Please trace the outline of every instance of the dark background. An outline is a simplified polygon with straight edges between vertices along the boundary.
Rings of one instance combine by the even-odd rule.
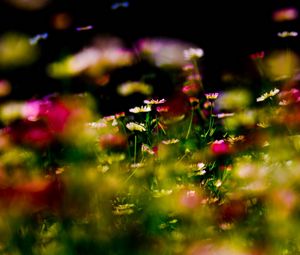
[[[129,47],[138,39],[144,37],[168,37],[182,39],[199,45],[206,52],[203,61],[203,67],[204,78],[209,90],[214,90],[222,87],[221,74],[227,69],[245,76],[252,68],[245,59],[252,53],[259,51],[270,51],[277,48],[286,47],[287,42],[276,36],[278,31],[289,30],[298,31],[299,21],[276,23],[272,22],[272,14],[275,10],[285,7],[297,7],[297,1],[275,0],[244,0],[238,1],[204,0],[186,0],[182,1],[156,0],[129,0],[129,7],[112,10],[111,6],[118,1],[106,0],[52,0],[45,8],[35,11],[27,11],[18,9],[2,0],[0,4],[0,32],[17,31],[32,35],[48,32],[49,36],[47,40],[41,42],[42,52],[40,60],[32,66],[15,70],[1,71],[0,76],[10,80],[14,85],[11,97],[20,98],[37,97],[56,91],[61,92],[61,83],[67,81],[58,81],[50,79],[45,72],[45,66],[49,63],[55,61],[65,52],[73,52],[81,49],[90,42],[95,35],[109,35],[121,37]],[[62,12],[70,15],[72,22],[69,28],[64,30],[55,29],[52,22],[55,15]],[[93,25],[95,29],[88,31],[77,32],[75,27]],[[298,50],[299,40],[294,38],[288,42],[290,46]],[[85,88],[72,86],[71,90],[82,90]]]

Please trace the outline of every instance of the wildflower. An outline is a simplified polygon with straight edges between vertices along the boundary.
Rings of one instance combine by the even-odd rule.
[[[23,143],[34,147],[41,148],[45,147],[51,143],[53,139],[53,135],[48,128],[42,125],[35,125],[31,127],[30,127],[25,131],[23,135],[22,140]]]
[[[133,213],[134,212],[133,207],[136,205],[132,204],[122,204],[120,205],[119,205],[115,207],[113,212],[114,214],[119,216],[124,215],[129,215]]]
[[[250,103],[251,101],[251,95],[248,90],[236,89],[232,89],[234,90],[227,91],[219,95],[216,101],[217,107],[220,109],[231,111],[233,110],[246,108]]]
[[[184,57],[187,60],[192,60],[200,58],[204,55],[204,51],[200,48],[190,48],[188,49],[183,51]]]
[[[156,106],[156,111],[159,112],[168,112],[170,108],[169,106],[158,106],[157,108]]]
[[[30,121],[35,121],[39,118],[41,103],[41,101],[37,100],[33,100],[35,101],[30,101],[25,103],[22,108],[22,117]]]
[[[123,96],[127,96],[131,95],[135,93],[139,93],[145,95],[151,95],[153,91],[153,87],[150,85],[140,82],[126,82],[117,87],[117,91],[119,95]]]
[[[103,120],[107,122],[115,120],[115,116],[113,115],[109,115],[111,116],[107,116],[103,117]]]
[[[10,82],[7,80],[0,80],[0,97],[2,97],[6,96],[10,94],[12,88]]]
[[[124,135],[120,134],[106,134],[99,137],[99,144],[102,149],[119,149],[126,148],[127,144],[127,139]]]
[[[264,69],[265,73],[270,79],[275,81],[280,80],[286,80],[290,79],[295,76],[298,72],[299,68],[299,57],[296,53],[292,51],[288,51],[280,50],[281,51],[276,51],[269,55],[265,62]]]
[[[230,148],[228,143],[227,143],[223,140],[217,140],[212,143],[210,148],[213,153],[213,154],[217,155],[221,155],[228,154],[230,152]]]
[[[155,63],[155,65],[160,67],[167,66],[182,66],[187,63],[182,52],[187,49],[193,47],[193,45],[178,40],[170,39],[159,38],[149,39],[146,38],[141,40],[137,44],[137,48],[141,54],[149,59]]]
[[[295,103],[300,102],[300,91],[297,89],[293,88],[293,89],[287,91],[283,91],[278,94],[280,100],[279,105],[284,105],[282,106],[289,105]]]
[[[279,32],[278,31],[277,36],[282,38],[291,37],[296,37],[298,36],[298,32],[294,31],[289,31],[291,32],[287,31],[282,31],[284,32]]]
[[[196,207],[200,204],[201,200],[201,198],[198,193],[194,190],[186,190],[188,191],[184,191],[180,198],[180,204],[183,205],[183,206],[191,209]]]
[[[144,152],[145,152],[151,155],[154,155],[155,153],[148,145],[144,144],[142,144],[141,151]]]
[[[265,55],[265,52],[263,51],[259,52],[257,52],[250,55],[250,57],[252,60],[263,59]]]
[[[215,183],[216,188],[217,187],[220,187],[222,184],[222,182],[219,178]]]
[[[205,168],[205,164],[201,162],[199,163],[197,163],[197,170],[203,170]]]
[[[125,116],[125,112],[120,112],[115,114],[116,119],[118,119]]]
[[[167,140],[163,140],[162,143],[167,145],[171,144],[175,144],[179,142],[179,139],[171,139]]]
[[[161,104],[162,104],[166,102],[166,100],[164,99],[158,100],[152,99],[150,100],[144,100],[144,103],[149,105],[153,105],[156,104],[154,105]]]
[[[99,128],[103,128],[107,127],[107,123],[106,122],[101,120],[102,121],[95,122],[91,122],[87,123],[88,126],[94,128],[98,129]]]
[[[218,98],[219,94],[220,93],[206,93],[205,96],[207,100],[214,100]]]
[[[273,20],[276,22],[281,22],[294,20],[298,18],[298,10],[296,8],[288,7],[290,8],[285,8],[277,10],[273,13]]]
[[[32,1],[14,0],[10,0],[6,1],[8,2],[16,8],[28,11],[36,11],[41,9],[47,5],[50,1],[48,0],[36,0]]]
[[[257,126],[262,128],[266,128],[269,127],[269,124],[265,122],[261,122],[257,123]]]
[[[143,123],[137,124],[139,123],[130,122],[126,124],[126,127],[131,131],[139,131],[141,132],[146,131],[145,125]]]
[[[136,113],[146,112],[150,112],[151,110],[151,106],[148,105],[146,106],[137,107],[129,109],[129,112]]]
[[[199,99],[195,97],[189,97],[189,100],[190,104],[195,105],[199,104]]]
[[[219,113],[218,115],[217,113],[217,118],[223,118],[230,117],[234,116],[234,113]]]
[[[199,84],[195,83],[193,83],[183,86],[182,91],[185,94],[191,96],[196,95],[200,90],[201,89]]]
[[[190,72],[194,71],[195,67],[193,64],[189,63],[185,65],[184,65],[182,69],[182,70],[186,72]]]
[[[95,44],[88,47],[73,55],[71,55],[60,61],[50,64],[48,68],[49,75],[55,78],[75,76],[84,72],[93,77],[98,77],[103,75],[109,70],[121,67],[130,65],[132,62],[133,54],[128,50],[123,48],[121,44],[118,39],[111,38],[109,39],[101,39],[95,40]]]
[[[243,141],[245,140],[245,136],[241,135],[237,136],[229,136],[227,139],[227,141],[231,144],[233,144],[237,142]]]
[[[25,35],[13,33],[6,33],[0,37],[0,67],[8,68],[12,68],[26,65],[30,64],[35,61],[38,53],[36,46],[30,45],[29,40]]]
[[[190,82],[195,81],[200,81],[202,77],[201,76],[200,74],[192,74],[188,76],[187,77],[187,81],[192,81]]]
[[[276,88],[274,89],[269,92],[267,92],[262,95],[256,99],[257,102],[261,102],[267,99],[268,98],[270,98],[274,96],[280,92],[280,90]]]
[[[3,104],[0,108],[0,117],[3,122],[8,123],[13,121],[22,117],[22,111],[24,104],[20,102],[10,102]]]

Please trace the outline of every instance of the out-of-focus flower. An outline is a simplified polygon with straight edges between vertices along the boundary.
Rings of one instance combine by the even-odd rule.
[[[284,80],[293,77],[298,71],[300,66],[300,62],[299,57],[296,53],[291,50],[287,51],[277,51],[269,55],[265,60],[265,65],[264,70],[266,70],[266,73],[269,78],[273,80]]]
[[[279,32],[278,31],[277,36],[282,38],[291,37],[296,37],[298,36],[298,32],[294,31],[282,31],[284,32]]]
[[[156,111],[159,112],[168,112],[170,107],[168,106],[158,106],[157,108],[156,106]]]
[[[216,101],[216,104],[217,108],[232,111],[232,110],[243,109],[247,107],[250,104],[251,100],[251,94],[246,90],[239,89],[236,89],[228,91],[221,93]]]
[[[197,83],[190,83],[192,84],[187,84],[183,86],[182,91],[185,94],[190,96],[194,96],[198,94],[201,89],[200,85]]]
[[[11,122],[22,117],[22,109],[24,104],[21,102],[12,102],[14,101],[3,104],[0,108],[0,117],[3,122],[6,123],[6,124]]]
[[[131,95],[135,93],[139,93],[147,96],[151,95],[153,91],[153,87],[150,85],[146,84],[142,82],[127,82],[122,84],[117,87],[117,92],[122,96],[127,96]]]
[[[136,107],[129,109],[129,112],[136,113],[146,112],[150,112],[151,110],[151,106],[149,105],[145,105],[147,106]]]
[[[84,49],[78,53],[68,57],[59,62],[53,63],[48,67],[48,71],[50,75],[55,78],[59,78],[73,76],[83,73],[83,72],[92,77],[98,77],[103,75],[108,71],[117,68],[130,65],[132,62],[133,56],[132,52],[122,47],[120,42],[115,39],[108,39],[103,41],[99,40],[92,46],[88,47]]]
[[[154,38],[152,39],[147,38],[140,40],[137,44],[137,48],[140,53],[146,57],[147,57],[157,65],[161,67],[166,66],[184,66],[188,61],[184,58],[183,51],[190,48],[194,48],[194,46],[188,43],[177,40],[172,39]]]
[[[263,51],[259,51],[261,52],[257,52],[250,55],[250,58],[253,60],[263,59],[265,56],[265,52]]]
[[[42,125],[35,125],[28,127],[28,129],[23,133],[22,142],[27,145],[29,145],[35,147],[42,148],[47,146],[52,142],[54,137],[52,133],[46,126]]]
[[[0,80],[0,97],[4,97],[10,94],[11,90],[11,85],[9,81],[7,80]]]
[[[293,7],[288,7],[286,8],[285,8],[274,11],[272,16],[274,21],[277,22],[291,21],[297,19],[299,14],[297,9]]]
[[[36,46],[30,45],[29,38],[24,35],[16,33],[7,33],[2,35],[0,39],[0,68],[13,68],[17,67],[31,64],[37,57],[38,50]]]
[[[221,221],[230,222],[243,219],[247,214],[247,206],[245,201],[236,199],[228,202],[221,205],[220,208],[219,216]]]
[[[146,131],[145,125],[143,123],[137,124],[139,123],[130,122],[126,124],[126,127],[131,131],[139,131],[141,132]]]
[[[231,149],[229,145],[226,141],[222,140],[217,140],[213,142],[210,147],[213,154],[216,155],[225,155],[230,153],[231,151]]]
[[[54,210],[58,208],[61,204],[63,192],[63,184],[61,181],[41,178],[36,178],[34,179],[6,187],[0,187],[0,196],[1,206],[4,206],[8,209],[15,209],[17,208],[20,213],[28,212],[32,213],[44,209],[50,210]]]
[[[217,118],[225,118],[234,116],[234,113],[218,113],[217,116]]]
[[[148,145],[144,144],[142,144],[141,151],[144,152],[145,152],[151,155],[154,155],[156,153],[152,150],[154,149],[151,149]]]
[[[197,98],[192,96],[193,97],[189,97],[189,101],[192,107],[195,109],[199,107],[199,102],[201,101]]]
[[[183,53],[185,59],[188,60],[193,60],[201,58],[204,54],[204,51],[200,48],[191,48],[184,50]]]
[[[50,0],[25,0],[27,1],[21,0],[4,0],[7,2],[14,6],[14,7],[19,8],[25,10],[33,11],[41,9],[47,5],[49,1]]]
[[[160,99],[152,99],[150,100],[144,100],[144,103],[149,105],[153,105],[162,104],[166,102],[166,100],[164,99],[158,100]]]
[[[116,133],[117,134],[105,134],[100,136],[99,140],[99,144],[102,150],[103,149],[122,149],[126,148],[127,144],[127,139],[124,135]]]
[[[276,88],[274,89],[269,92],[267,92],[262,95],[256,99],[257,102],[261,102],[267,100],[265,99],[270,98],[278,94],[280,91],[280,90]]]
[[[279,105],[283,105],[284,106],[300,102],[300,91],[298,89],[294,88],[287,91],[282,91],[278,94],[279,100],[280,100]]]
[[[193,73],[195,69],[195,66],[191,63],[187,63],[189,64],[184,65],[182,69],[184,71],[188,73]]]
[[[55,136],[54,135],[48,127],[45,122],[41,121],[30,122],[26,121],[19,121],[18,123],[14,123],[9,127],[8,132],[9,135],[11,139],[14,143],[21,144],[35,148],[42,149],[46,147],[51,144],[54,140]]]
[[[52,18],[52,22],[51,22],[53,27],[58,30],[62,30],[66,29],[70,27],[72,23],[72,18],[69,13],[63,12],[58,13],[54,14]]]
[[[182,195],[180,197],[180,205],[191,209],[196,207],[200,205],[201,203],[201,199],[202,199],[200,195],[199,195],[197,191],[193,190],[186,190],[188,191],[184,191]]]

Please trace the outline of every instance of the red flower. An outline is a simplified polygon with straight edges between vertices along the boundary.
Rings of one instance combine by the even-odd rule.
[[[102,150],[103,149],[122,149],[127,147],[127,137],[121,134],[106,134],[101,136],[100,135],[99,144]]]
[[[0,202],[1,206],[8,208],[17,209],[23,211],[32,212],[40,210],[46,208],[57,209],[61,203],[62,195],[62,183],[56,179],[51,180],[47,179],[43,179],[39,178],[39,179],[28,181],[20,184],[14,185],[8,187],[0,188]]]
[[[218,140],[214,141],[211,145],[210,148],[213,154],[218,155],[224,155],[230,153],[231,149],[228,143],[223,140]]]

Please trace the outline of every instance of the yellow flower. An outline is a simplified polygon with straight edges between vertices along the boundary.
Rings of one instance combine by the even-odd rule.
[[[139,123],[130,122],[126,124],[126,127],[131,131],[139,131],[141,132],[146,131],[145,125],[143,123],[137,124]]]
[[[276,88],[274,89],[269,92],[267,92],[262,95],[256,99],[257,102],[261,102],[267,99],[268,98],[272,97],[279,93],[280,91],[280,90]]]
[[[205,96],[207,100],[214,100],[218,98],[219,94],[220,93],[206,93]]]
[[[150,105],[158,104],[162,104],[166,102],[166,100],[164,99],[158,100],[153,99],[149,100],[144,100],[144,103]]]
[[[141,82],[126,82],[117,87],[117,91],[119,95],[124,96],[128,96],[135,93],[138,93],[146,95],[151,95],[153,91],[153,90],[152,86]]]
[[[151,110],[151,106],[147,105],[147,106],[136,107],[129,109],[129,112],[136,113],[146,112],[150,112]]]

